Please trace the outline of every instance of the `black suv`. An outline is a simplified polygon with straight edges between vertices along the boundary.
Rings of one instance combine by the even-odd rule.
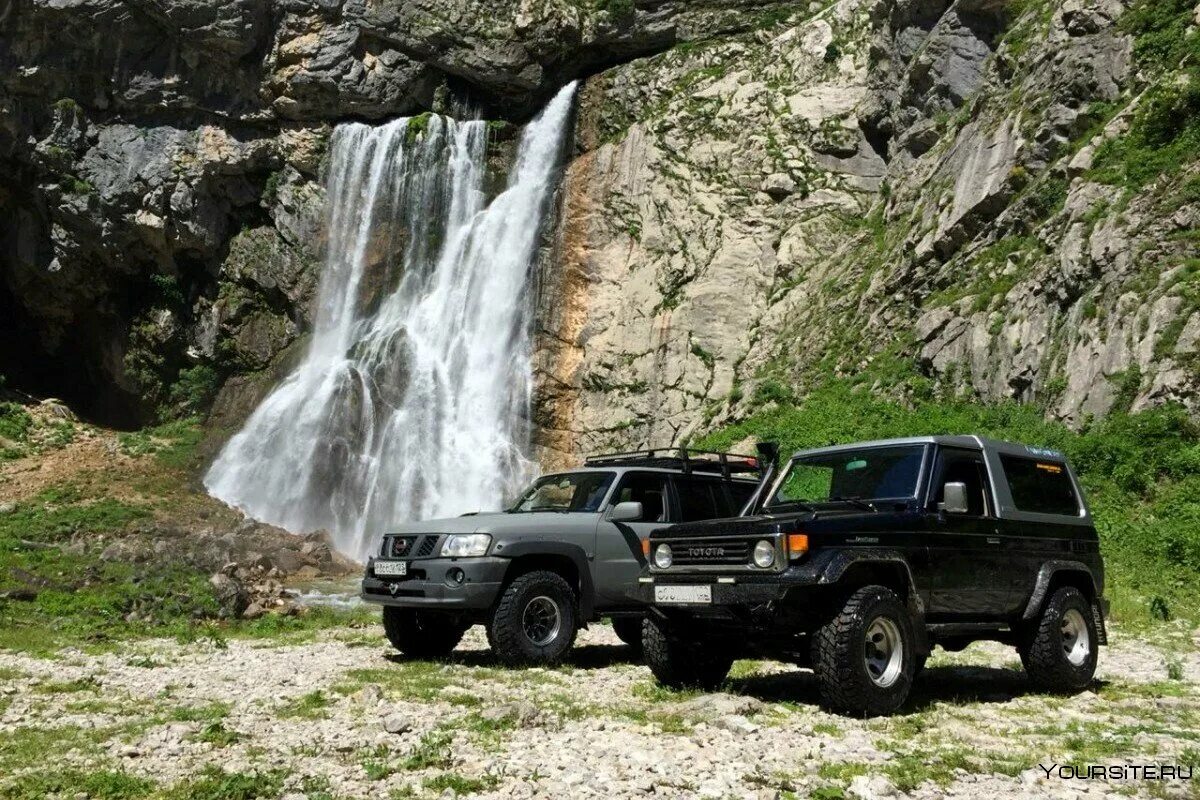
[[[363,600],[382,605],[385,633],[396,648],[417,658],[448,655],[473,624],[485,625],[493,651],[504,663],[555,663],[567,654],[581,626],[607,616],[621,640],[640,647],[643,609],[631,596],[645,562],[643,542],[650,532],[666,523],[728,517],[741,511],[760,485],[760,466],[754,456],[671,449],[608,454],[589,458],[582,468],[542,476],[506,511],[408,523],[394,527],[383,536],[377,554],[369,559],[361,588]]]
[[[673,526],[653,531],[647,544],[650,565],[639,580],[638,597],[653,605],[642,632],[646,660],[659,681],[671,686],[720,684],[736,656],[764,654],[812,667],[818,679],[823,704],[835,710],[867,715],[890,713],[902,704],[933,646],[959,651],[973,641],[989,639],[1016,645],[1031,680],[1053,691],[1076,691],[1090,684],[1097,664],[1097,646],[1106,643],[1103,565],[1097,534],[1076,476],[1061,452],[969,436],[933,436],[859,443],[798,452],[781,471],[772,465],[742,517]]]

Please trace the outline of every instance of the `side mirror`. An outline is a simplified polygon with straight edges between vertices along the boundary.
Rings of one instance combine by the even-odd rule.
[[[610,521],[618,522],[623,521],[642,521],[644,513],[643,504],[640,502],[627,501],[616,504],[612,509],[609,516]]]
[[[952,482],[944,484],[943,502],[939,503],[938,510],[950,514],[966,514],[969,510],[969,504],[966,484],[961,482]]]

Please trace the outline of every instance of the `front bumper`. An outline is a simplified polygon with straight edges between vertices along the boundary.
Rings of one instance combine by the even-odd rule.
[[[408,562],[408,575],[399,577],[375,577],[374,572],[374,559],[369,560],[361,588],[361,597],[365,601],[384,605],[449,610],[461,609],[480,610],[490,608],[499,594],[510,560],[505,558],[486,557],[417,559]],[[461,570],[463,577],[460,583],[451,577],[457,570]]]
[[[757,606],[782,600],[790,586],[777,580],[762,580],[755,577],[715,575],[672,575],[669,579],[659,575],[641,578],[631,594],[640,602],[649,605],[656,605],[655,585],[706,585],[711,587],[711,603],[695,604],[664,604],[660,607],[700,610],[717,606]]]

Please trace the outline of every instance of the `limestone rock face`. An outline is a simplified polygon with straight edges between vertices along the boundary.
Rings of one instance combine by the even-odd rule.
[[[927,376],[936,390],[994,401],[1008,398],[1041,404],[1050,415],[1076,425],[1110,410],[1173,401],[1200,411],[1196,360],[1197,308],[1186,241],[1195,234],[1200,207],[1178,198],[1178,188],[1196,169],[1129,191],[1092,173],[1098,147],[1127,129],[1143,86],[1133,71],[1133,41],[1118,25],[1127,5],[1115,0],[1076,0],[1015,17],[1001,1],[842,0],[782,17],[753,34],[733,35],[617,66],[589,79],[582,90],[575,157],[568,167],[560,211],[557,256],[543,277],[536,419],[545,460],[561,464],[594,449],[674,442],[785,396],[797,397],[822,376],[869,374],[873,363],[899,359]]]

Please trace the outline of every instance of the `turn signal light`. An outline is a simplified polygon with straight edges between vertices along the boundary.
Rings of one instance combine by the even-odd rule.
[[[800,533],[794,533],[787,536],[787,540],[789,556],[794,557],[804,554],[809,549],[808,535]]]
[[[643,556],[649,557],[651,547],[649,539],[641,539],[641,548]]]

